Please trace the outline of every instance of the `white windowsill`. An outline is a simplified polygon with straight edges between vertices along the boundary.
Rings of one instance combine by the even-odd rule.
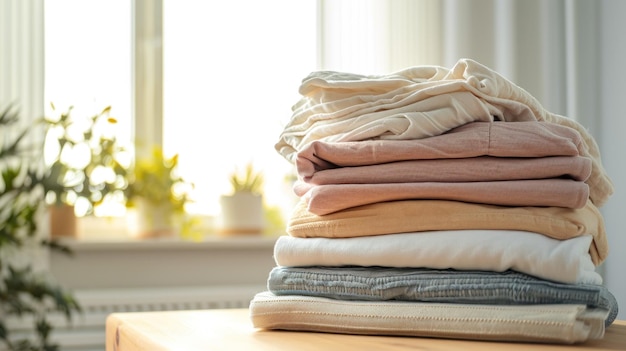
[[[244,235],[222,236],[209,232],[199,241],[186,240],[179,236],[168,238],[135,238],[127,234],[124,220],[101,222],[87,226],[79,224],[79,238],[61,238],[58,242],[68,247],[74,254],[70,256],[53,250],[50,255],[50,269],[54,277],[64,286],[74,290],[111,289],[154,289],[180,287],[202,287],[230,285],[248,285],[265,286],[269,271],[275,266],[273,255],[274,245],[279,235]]]
[[[241,236],[220,237],[218,236],[207,236],[201,241],[197,241],[185,240],[181,238],[158,238],[148,239],[118,238],[105,239],[101,238],[61,238],[60,243],[66,246],[75,252],[102,251],[111,251],[115,250],[124,251],[149,250],[195,250],[205,251],[231,249],[247,250],[248,249],[272,249],[278,236],[269,236],[263,235],[255,236],[243,235]]]

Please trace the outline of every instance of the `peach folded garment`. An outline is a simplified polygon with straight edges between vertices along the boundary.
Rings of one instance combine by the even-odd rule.
[[[614,191],[613,185],[602,164],[598,145],[590,133],[578,121],[546,111],[532,95],[492,70],[470,59],[460,59],[452,69],[434,66],[412,67],[389,75],[379,76],[367,76],[328,71],[314,72],[304,79],[300,87],[301,99],[293,108],[293,113],[275,146],[276,150],[290,162],[295,162],[296,153],[313,141],[356,141],[372,139],[404,140],[421,139],[438,135],[470,122],[481,121],[485,122],[502,121],[508,122],[541,121],[573,128],[580,133],[585,143],[586,153],[581,155],[592,158],[593,165],[590,180],[591,200],[600,207]]]
[[[588,250],[595,265],[599,265],[608,256],[608,244],[602,215],[594,204],[590,201],[581,209],[572,209],[556,207],[510,207],[441,200],[412,200],[378,203],[356,207],[321,216],[310,213],[305,200],[300,199],[287,223],[287,233],[294,237],[314,237],[343,238],[387,234],[438,230],[493,229],[521,230],[539,233],[555,239],[563,240],[586,234],[593,235],[593,241]]]
[[[586,204],[589,196],[589,186],[583,182],[566,179],[536,179],[534,180],[519,180],[480,182],[427,182],[405,183],[363,184],[342,184],[320,185],[313,186],[305,193],[300,193],[297,185],[294,189],[296,194],[301,196],[308,204],[307,210],[314,214],[323,215],[353,207],[375,203],[399,200],[424,199],[450,200],[506,206],[529,206],[581,208]]]

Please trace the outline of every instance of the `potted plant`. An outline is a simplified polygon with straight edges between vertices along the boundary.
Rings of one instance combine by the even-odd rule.
[[[184,226],[186,218],[185,206],[191,201],[189,191],[194,185],[184,180],[177,172],[178,164],[178,154],[168,158],[164,154],[162,148],[154,146],[150,156],[137,159],[129,176],[129,183],[125,191],[127,208],[136,210],[136,224],[132,234],[139,238],[173,236]]]
[[[221,195],[220,200],[221,213],[220,217],[221,221],[219,233],[223,235],[257,234],[261,234],[265,227],[263,203],[263,196],[264,176],[262,172],[255,170],[252,163],[248,163],[243,171],[236,170],[231,173],[229,178],[232,189],[232,193],[227,195]]]
[[[70,320],[73,315],[80,312],[80,306],[71,293],[56,284],[44,269],[37,269],[30,256],[36,247],[65,249],[52,241],[47,240],[40,229],[45,189],[44,181],[47,176],[42,158],[43,146],[31,141],[35,139],[27,134],[35,128],[26,128],[21,130],[16,126],[19,121],[17,114],[9,107],[0,112],[0,123],[3,133],[0,133],[0,317],[0,349],[41,351],[48,350],[57,350],[58,346],[51,339],[53,327],[49,320],[50,313],[61,313]],[[10,324],[13,319],[32,320],[33,334],[14,334]]]
[[[63,236],[76,236],[76,215],[83,216],[92,214],[97,207],[105,202],[123,198],[123,192],[127,185],[127,166],[121,161],[128,157],[126,149],[118,144],[113,128],[118,121],[110,115],[111,107],[109,106],[91,117],[75,118],[72,114],[73,107],[55,117],[47,117],[43,119],[46,127],[45,146],[45,157],[48,168],[44,182],[46,201],[49,206],[52,237]]]

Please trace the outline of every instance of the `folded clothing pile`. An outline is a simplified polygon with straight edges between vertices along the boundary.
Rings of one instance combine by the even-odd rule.
[[[252,323],[260,328],[385,335],[398,335],[537,342],[574,343],[602,337],[617,315],[618,304],[595,269],[608,255],[608,245],[602,216],[598,209],[613,192],[613,186],[601,163],[598,147],[591,135],[574,120],[546,112],[530,94],[481,64],[464,58],[451,69],[428,66],[415,67],[385,76],[366,76],[337,72],[313,72],[300,86],[301,99],[294,107],[292,117],[275,148],[296,167],[298,178],[293,190],[300,198],[287,224],[287,234],[277,240],[273,253],[277,266],[269,273],[268,290],[255,296],[250,305]]]

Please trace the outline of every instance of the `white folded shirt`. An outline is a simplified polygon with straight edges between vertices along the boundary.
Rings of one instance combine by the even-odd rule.
[[[602,278],[597,272],[589,254],[589,248],[592,241],[592,235],[584,235],[566,240],[558,240],[533,232],[509,230],[451,230],[447,231],[432,231],[345,238],[303,238],[287,236],[279,237],[274,248],[275,263],[280,266],[373,266],[396,267],[419,267],[441,269],[503,271],[510,269],[545,279],[565,283],[602,284]]]

